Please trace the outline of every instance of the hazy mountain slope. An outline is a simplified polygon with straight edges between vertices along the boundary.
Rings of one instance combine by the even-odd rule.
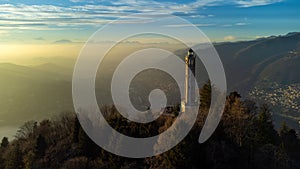
[[[73,72],[73,68],[69,68],[64,66],[60,66],[56,64],[52,63],[46,63],[44,64],[43,64],[32,66],[31,67],[37,70],[42,71],[46,73],[55,74],[59,74],[59,77],[63,77],[64,79],[68,79],[68,81],[71,80],[71,76]]]
[[[300,83],[300,55],[299,55],[290,54],[277,60],[270,64],[261,72],[259,76],[259,80],[267,79],[270,81],[275,81],[275,82],[283,84]],[[258,83],[261,81],[257,81]]]
[[[242,93],[246,93],[253,88],[255,83],[266,77],[266,72],[261,74],[264,70],[275,62],[285,57],[290,55],[291,52],[296,52],[300,51],[300,33],[291,33],[284,36],[265,38],[247,42],[224,43],[216,44],[215,46],[224,65],[225,71],[226,72],[229,89],[234,90],[238,90]],[[291,79],[285,82],[287,83],[291,83],[294,81]],[[283,64],[277,69],[282,69],[285,65]],[[271,76],[278,76],[273,73]],[[296,68],[297,62],[295,66]]]
[[[0,101],[0,128],[4,126],[16,126],[21,125],[25,121],[43,119],[54,115],[63,111],[72,111],[71,88],[71,81],[65,78],[65,76],[58,73],[44,71],[30,67],[16,65],[12,64],[2,63],[0,66],[0,86],[1,90]]]

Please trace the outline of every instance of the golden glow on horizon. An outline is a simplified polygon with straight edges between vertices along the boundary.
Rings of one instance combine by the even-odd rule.
[[[7,62],[25,65],[29,64],[33,64],[32,62],[34,58],[38,58],[43,57],[43,58],[58,57],[70,57],[75,58],[79,55],[82,48],[85,44],[83,43],[68,43],[64,44],[0,44],[0,49],[1,53],[0,58],[0,63]],[[128,38],[128,39],[124,40],[121,46],[113,58],[117,57],[119,55],[118,52],[122,53],[127,51],[128,52],[134,48],[138,48],[142,49],[145,48],[149,48],[157,46],[163,46],[170,49],[172,51],[176,51],[182,47],[179,42],[174,39],[163,37],[158,37],[153,35],[147,38],[138,36]],[[109,42],[102,42],[91,44],[94,52],[98,53],[99,50],[107,48],[107,46],[116,45],[118,43],[107,41]]]
[[[83,45],[75,44],[48,44],[36,45],[32,44],[28,45],[17,45],[13,44],[5,45],[1,44],[0,47],[1,54],[0,57],[0,62],[8,62],[21,63],[22,61],[34,58],[41,57],[58,57],[56,56],[63,57],[77,57],[79,53],[82,46]]]

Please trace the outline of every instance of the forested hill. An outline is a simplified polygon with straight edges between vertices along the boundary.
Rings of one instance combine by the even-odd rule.
[[[81,127],[76,117],[73,113],[65,113],[56,118],[44,120],[40,122],[31,121],[24,124],[17,133],[15,139],[9,142],[6,137],[2,139],[0,151],[0,168],[9,169],[110,169],[130,169],[134,168],[149,169],[195,168],[216,169],[300,169],[300,142],[298,134],[284,123],[279,132],[275,131],[273,126],[271,113],[274,113],[265,105],[258,105],[252,101],[242,99],[238,93],[234,92],[228,95],[222,120],[214,134],[205,144],[198,144],[198,137],[205,120],[210,102],[210,85],[206,84],[201,90],[201,102],[199,115],[196,123],[187,137],[178,145],[166,153],[151,158],[141,159],[137,159],[123,158],[109,153],[94,144],[87,136]],[[110,115],[106,118],[112,126],[117,130],[127,135],[145,137],[158,134],[168,128],[172,123],[176,117],[164,115],[154,122],[147,124],[141,124],[133,123],[128,121],[118,114],[113,106],[107,106],[102,108],[103,113]],[[171,113],[177,114],[176,109]]]

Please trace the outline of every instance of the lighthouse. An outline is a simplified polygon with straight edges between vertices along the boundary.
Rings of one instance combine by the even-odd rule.
[[[186,108],[191,107],[197,105],[196,92],[195,74],[196,64],[196,56],[193,50],[190,48],[187,55],[186,54],[185,61],[186,66],[185,75],[185,91],[184,100],[181,105],[182,111],[183,112],[187,111],[186,110]]]

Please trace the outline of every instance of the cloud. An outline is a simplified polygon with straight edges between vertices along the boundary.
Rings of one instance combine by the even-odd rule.
[[[163,9],[167,11],[177,11],[184,12],[184,11],[188,13],[190,12],[194,12],[198,9],[203,7],[214,6],[232,5],[236,5],[240,7],[249,7],[267,5],[280,2],[284,0],[225,0],[227,1],[221,0],[196,0],[195,2],[185,3],[187,4],[177,3],[173,1],[167,1],[161,2],[150,0],[117,0],[112,2],[112,4],[117,5],[124,5],[136,7],[142,7],[146,6],[151,10],[155,8],[158,9]]]
[[[235,24],[237,26],[245,26],[250,24],[251,23],[240,22]]]
[[[6,12],[0,13],[0,29],[10,29],[12,28],[16,30],[49,30],[76,29],[88,26],[103,25],[111,22],[120,17],[129,15],[133,13],[141,13],[144,9],[140,10],[136,10],[136,8],[128,6],[116,6],[94,5],[88,5],[65,7],[49,5],[26,5],[0,4],[0,10]],[[138,17],[140,18],[128,17],[127,20],[122,19],[114,23],[129,23],[140,22],[142,16]]]
[[[211,14],[199,14],[199,10],[204,7],[211,6],[234,5],[241,7],[245,7],[260,6],[280,2],[283,0],[230,0],[226,1],[220,0],[197,0],[194,2],[184,4],[173,1],[165,2],[160,2],[152,0],[118,0],[114,1],[104,0],[71,0],[69,6],[41,5],[11,4],[0,4],[0,11],[6,11],[4,12],[0,12],[0,26],[1,30],[59,30],[82,29],[88,26],[93,27],[96,25],[104,25],[120,17],[129,15],[135,13],[143,13],[170,14],[193,18],[202,18],[215,17]],[[117,22],[114,24],[123,23],[133,23],[140,22],[142,18],[130,18]],[[237,26],[245,25],[247,23],[237,23]],[[212,25],[199,24],[198,26],[210,26]]]
[[[165,27],[172,27],[170,28],[174,27],[172,28],[179,27],[193,27],[194,26],[199,27],[203,27],[214,26],[214,24],[180,24],[176,25],[165,25]]]
[[[93,2],[95,1],[83,0],[71,0],[69,1],[75,3],[82,2]]]
[[[65,44],[74,43],[70,40],[66,39],[60,39],[62,40],[58,40],[52,43],[56,44]]]
[[[220,25],[222,27],[228,27],[239,26],[243,26],[250,25],[250,23],[243,22],[239,22],[234,24],[232,23],[231,23]]]
[[[0,30],[0,36],[9,36],[10,35],[9,32],[10,31],[4,30]]]
[[[257,35],[259,36],[255,36],[255,39],[268,38],[268,36],[261,36]]]
[[[240,0],[236,2],[239,6],[243,7],[247,7],[260,6],[268,5],[284,1],[282,0]]]
[[[232,41],[236,39],[236,37],[229,35],[231,36],[225,36],[224,39],[226,41]]]
[[[38,37],[36,38],[32,38],[35,40],[42,41],[46,40],[42,37]]]

